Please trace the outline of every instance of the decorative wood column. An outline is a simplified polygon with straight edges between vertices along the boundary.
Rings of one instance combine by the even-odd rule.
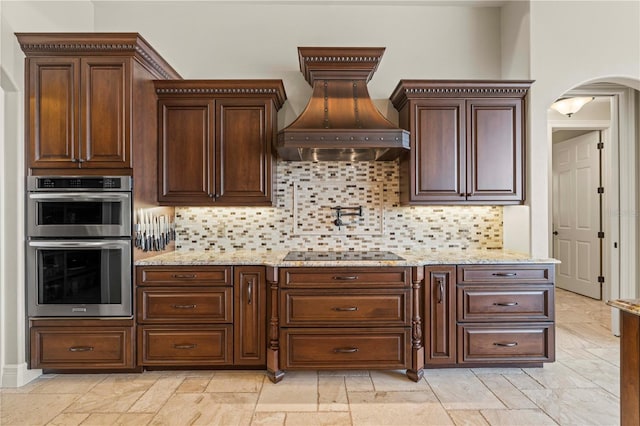
[[[268,329],[267,358],[267,375],[272,382],[276,383],[282,380],[284,373],[279,367],[279,309],[278,298],[279,294],[278,289],[278,267],[266,267],[266,279],[268,286],[268,301],[267,312],[269,320]]]
[[[412,302],[413,306],[412,311],[412,347],[411,368],[406,370],[407,377],[416,382],[420,380],[423,376],[424,361],[425,359],[423,341],[423,327],[421,314],[422,298],[422,285],[424,281],[424,267],[412,267]]]

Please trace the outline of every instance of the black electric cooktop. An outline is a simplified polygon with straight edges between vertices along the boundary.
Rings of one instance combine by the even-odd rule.
[[[284,261],[378,261],[405,260],[405,259],[389,251],[291,251],[285,256]]]

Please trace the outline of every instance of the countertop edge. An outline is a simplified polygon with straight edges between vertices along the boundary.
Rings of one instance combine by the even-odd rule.
[[[615,300],[610,300],[605,303],[614,308],[620,309],[622,311],[639,316],[640,316],[640,299],[619,299]]]

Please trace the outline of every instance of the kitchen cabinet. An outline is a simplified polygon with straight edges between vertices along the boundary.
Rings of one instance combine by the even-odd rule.
[[[525,198],[525,97],[531,81],[499,81],[401,80],[391,96],[391,100],[399,113],[400,126],[410,131],[411,153],[400,158],[400,203],[406,205],[443,204],[522,204]]]
[[[261,266],[145,266],[136,268],[136,281],[138,336],[138,365],[159,367],[176,366],[264,366],[266,353],[266,291],[265,268]]]
[[[217,206],[233,205],[238,206],[269,206],[273,204],[273,174],[275,170],[272,145],[277,127],[277,112],[282,106],[286,98],[282,80],[183,80],[179,81],[156,81],[155,86],[158,98],[159,144],[159,177],[158,200],[162,205]]]
[[[133,319],[54,319],[30,319],[30,369],[59,370],[94,370],[133,371],[136,367],[135,361],[134,324]]]
[[[457,278],[457,363],[468,365],[494,365],[509,364],[538,365],[555,360],[554,265],[459,265],[456,272]]]
[[[412,281],[412,268],[404,267],[300,267],[296,268],[282,268],[269,274],[271,278],[272,303],[270,317],[271,332],[269,345],[268,370],[271,380],[275,382],[281,380],[286,370],[325,369],[407,369],[407,376],[416,382],[422,375],[422,362],[414,363],[415,353],[422,354],[420,313],[414,311],[414,293],[419,294],[422,277]]]
[[[425,316],[424,322],[425,326],[424,340],[425,352],[425,363],[426,367],[450,365],[455,365],[457,361],[456,352],[456,265],[451,265],[425,266],[425,300],[424,304]]]
[[[176,79],[181,77],[153,49],[142,37],[134,33],[18,33],[17,38],[25,54],[26,128],[27,166],[35,174],[92,174],[92,170],[101,169],[103,173],[132,174],[134,144],[144,144],[146,138],[155,136],[156,114],[147,107],[147,100],[154,97],[150,81],[154,79]]]

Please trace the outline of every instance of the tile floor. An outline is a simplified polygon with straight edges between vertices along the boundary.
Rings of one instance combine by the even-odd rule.
[[[142,374],[66,375],[45,375],[19,389],[0,389],[0,425],[342,425],[619,425],[619,339],[608,333],[610,309],[603,303],[558,290],[556,296],[556,339],[557,361],[542,368],[522,369],[456,369],[426,370],[424,379],[417,383],[410,382],[401,371],[309,372],[289,372],[278,385],[272,384],[262,371],[194,371],[146,372]]]

